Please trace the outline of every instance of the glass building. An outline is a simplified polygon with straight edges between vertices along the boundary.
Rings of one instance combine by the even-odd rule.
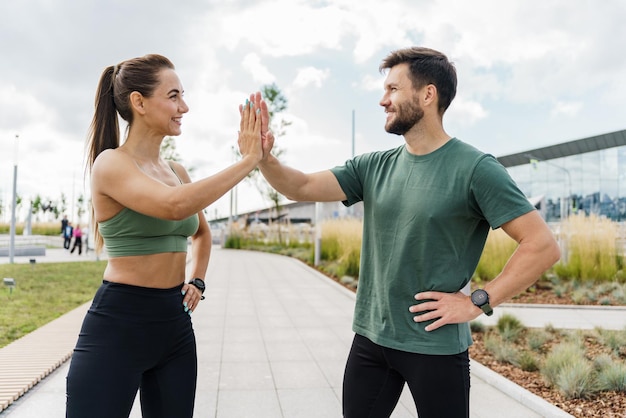
[[[500,157],[498,159],[507,169],[520,188],[540,211],[548,222],[557,222],[571,214],[583,212],[588,215],[593,213],[617,221],[626,220],[626,130],[615,132]]]

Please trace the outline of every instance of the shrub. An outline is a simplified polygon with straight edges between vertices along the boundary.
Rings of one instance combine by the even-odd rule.
[[[224,248],[236,249],[240,249],[242,248],[242,244],[243,238],[241,234],[231,232],[227,237],[224,244]]]
[[[588,292],[587,289],[581,288],[577,288],[579,289],[575,289],[571,294],[571,297],[572,301],[576,304],[584,304],[584,303],[587,299]]]
[[[519,351],[512,343],[503,340],[497,334],[487,334],[484,339],[484,345],[487,350],[493,354],[496,360],[515,365],[519,365]]]
[[[574,363],[584,356],[584,352],[578,343],[572,342],[563,342],[553,348],[551,352],[546,357],[541,372],[544,379],[549,386],[556,385],[562,370],[566,368],[569,365]]]
[[[620,304],[626,304],[626,282],[625,284],[617,285],[611,294],[612,297],[616,299],[616,301]]]
[[[530,349],[534,351],[540,351],[546,343],[552,339],[551,334],[547,330],[543,329],[530,329],[527,333],[527,342]]]
[[[617,355],[619,355],[622,348],[626,346],[626,330],[621,331],[605,330],[600,328],[596,328],[596,333],[600,342],[605,346],[609,348]]]
[[[618,229],[615,223],[609,219],[603,218],[593,214],[587,216],[580,214],[571,216],[562,222],[561,228],[565,243],[564,249],[566,253],[561,262],[554,267],[556,273],[563,277],[575,277],[584,280],[610,280],[615,278],[623,263],[622,257],[617,252],[616,244],[618,236]]]
[[[339,241],[337,236],[328,236],[322,238],[321,243],[320,250],[320,259],[329,261],[333,261],[339,259],[340,250]]]
[[[626,364],[614,361],[612,363],[600,368],[598,374],[598,384],[600,390],[626,392]]]
[[[341,267],[341,275],[347,275],[358,278],[360,266],[360,258],[362,235],[362,221],[357,219],[347,218],[349,219],[336,219],[324,221],[322,225],[321,259],[329,261],[338,261]]]
[[[556,380],[556,385],[567,399],[582,398],[588,398],[598,390],[598,385],[595,372],[593,366],[589,361],[582,357],[578,357],[569,362],[560,370]]]
[[[593,363],[594,367],[597,371],[601,371],[606,368],[608,367],[612,367],[614,362],[613,363],[613,358],[609,355],[604,353],[597,356],[593,359]]]
[[[518,340],[520,336],[520,334],[524,331],[524,327],[520,320],[510,314],[503,314],[497,321],[496,327],[500,335],[505,341],[509,341],[514,342]]]
[[[470,329],[472,333],[484,333],[486,329],[486,327],[482,322],[478,321],[471,321],[470,324]]]
[[[60,221],[57,223],[34,223],[32,226],[31,231],[33,235],[57,236],[61,235],[60,234],[60,226],[61,224]],[[86,223],[80,223],[81,226],[84,226]]]
[[[522,351],[519,355],[517,359],[518,363],[518,367],[525,371],[532,372],[539,370],[539,361],[537,357],[529,351]]]

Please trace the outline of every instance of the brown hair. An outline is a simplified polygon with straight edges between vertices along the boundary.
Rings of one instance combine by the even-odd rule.
[[[159,82],[159,72],[164,69],[175,69],[173,63],[166,57],[156,54],[151,54],[123,61],[116,65],[105,68],[100,78],[96,92],[95,101],[95,112],[90,126],[87,147],[87,168],[90,172],[96,158],[102,151],[119,147],[120,143],[120,135],[118,119],[118,115],[131,126],[133,122],[133,115],[130,103],[130,94],[135,91],[140,93],[145,97],[151,97]],[[96,251],[99,252],[103,244],[102,238],[98,232],[98,226],[96,222],[93,229],[96,243]],[[91,209],[93,218],[93,205]]]
[[[435,50],[423,47],[411,47],[393,51],[386,57],[382,61],[379,67],[380,73],[397,65],[408,62],[410,71],[410,78],[415,89],[418,89],[429,84],[433,84],[437,88],[438,96],[438,105],[440,114],[443,114],[447,109],[456,95],[457,79],[456,70],[454,64],[450,62],[444,54]]]

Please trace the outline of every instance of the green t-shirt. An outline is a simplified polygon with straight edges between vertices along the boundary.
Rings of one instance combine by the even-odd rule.
[[[416,293],[426,291],[457,292],[469,282],[481,256],[489,229],[496,228],[534,209],[496,158],[454,138],[434,152],[420,156],[409,154],[404,145],[391,150],[360,155],[332,170],[348,199],[343,202],[347,207],[359,201],[364,201],[364,223],[359,282],[352,330],[380,345],[408,352],[428,354],[455,354],[465,351],[472,342],[468,323],[450,324],[429,332],[423,330],[431,321],[416,323],[408,309],[418,302],[413,298]]]

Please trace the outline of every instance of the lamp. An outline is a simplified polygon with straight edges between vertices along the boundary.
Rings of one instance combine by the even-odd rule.
[[[14,278],[4,278],[3,281],[4,285],[8,287],[9,288],[9,292],[12,293],[12,291],[16,284]]]
[[[16,192],[17,187],[18,157],[18,142],[19,136],[17,133],[15,136],[15,151],[14,158],[13,181],[12,208],[10,230],[9,260],[12,265],[14,261],[15,249],[16,218],[17,190]]]

